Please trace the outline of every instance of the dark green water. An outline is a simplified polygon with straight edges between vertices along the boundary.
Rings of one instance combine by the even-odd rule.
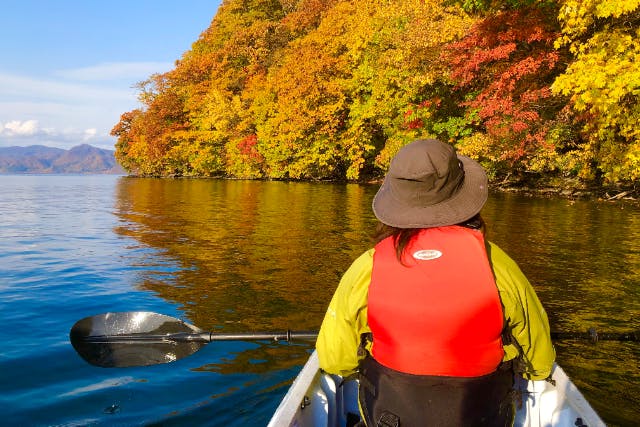
[[[317,329],[340,276],[356,256],[368,248],[375,221],[370,208],[376,186],[332,184],[201,180],[170,180],[105,177],[2,177],[0,214],[9,219],[0,228],[0,268],[0,316],[7,326],[1,338],[8,344],[0,355],[1,403],[9,409],[7,419],[14,425],[215,425],[265,425],[312,346],[265,343],[212,343],[196,354],[172,364],[144,368],[102,369],[89,366],[76,356],[65,338],[75,319],[105,311],[148,310],[181,317],[204,329],[234,332],[276,329]],[[489,227],[489,237],[514,257],[534,285],[547,310],[554,330],[628,331],[640,329],[640,209],[630,204],[532,198],[509,194],[492,194],[483,212]],[[609,425],[636,425],[640,415],[640,343],[558,341],[556,345],[558,361]],[[46,324],[48,334],[40,333],[38,346],[25,344],[34,324]],[[119,407],[114,414],[104,410],[112,405]],[[9,385],[29,380],[17,388]]]

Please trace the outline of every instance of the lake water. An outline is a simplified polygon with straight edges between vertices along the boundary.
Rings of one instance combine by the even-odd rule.
[[[228,332],[318,328],[337,282],[352,260],[369,246],[374,220],[369,206],[377,187],[368,185],[204,180],[137,179],[113,176],[0,176],[0,389],[1,426],[184,425],[264,426],[312,349],[312,345],[259,342],[212,343],[190,356],[170,364],[138,368],[98,368],[85,363],[72,349],[67,336],[72,325],[81,318],[109,311],[152,311],[178,317],[204,329]],[[631,204],[539,198],[493,193],[483,212],[489,226],[489,237],[513,257],[532,281],[549,315],[554,331],[597,330],[620,332],[640,329],[640,210]],[[636,425],[640,417],[640,343],[557,341],[558,361],[609,425]]]

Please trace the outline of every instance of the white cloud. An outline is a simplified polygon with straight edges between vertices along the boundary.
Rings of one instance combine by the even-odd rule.
[[[58,129],[45,127],[41,127],[36,120],[13,120],[5,123],[0,122],[0,146],[17,146],[44,145],[57,147],[67,149],[82,144],[89,144],[101,148],[110,149],[114,149],[114,142],[113,138],[105,134],[101,134],[94,128],[80,129],[72,128]]]
[[[0,122],[0,135],[11,136],[23,136],[21,135],[32,136],[37,132],[38,128],[38,124],[36,120],[31,120],[23,121],[13,120],[2,125]]]
[[[85,67],[57,71],[55,74],[66,79],[82,81],[101,81],[126,79],[134,83],[144,80],[153,74],[165,72],[173,68],[173,64],[164,62],[133,62],[129,63],[111,62],[107,62]]]
[[[77,80],[65,80],[59,77],[37,77],[13,74],[0,71],[0,146],[23,145],[46,145],[63,148],[67,148],[84,143],[112,149],[116,139],[109,135],[114,125],[118,122],[121,114],[139,107],[136,91],[132,86],[135,81],[129,82]],[[132,66],[128,69],[132,74],[134,69],[143,70],[143,67]]]
[[[57,71],[47,76],[18,75],[0,70],[0,146],[24,145],[45,145],[62,148],[69,148],[84,143],[105,148],[113,149],[115,138],[110,135],[110,131],[118,122],[123,113],[140,107],[134,85],[155,73],[165,72],[173,68],[173,64],[164,62],[133,62],[129,63],[105,62],[90,66]]]

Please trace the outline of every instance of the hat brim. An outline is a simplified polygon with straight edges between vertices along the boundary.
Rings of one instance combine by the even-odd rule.
[[[374,215],[383,223],[398,228],[427,228],[458,224],[471,218],[480,212],[488,197],[488,181],[486,173],[480,164],[466,156],[457,155],[458,159],[462,162],[465,174],[463,182],[455,195],[437,204],[420,207],[406,205],[395,197],[386,177],[375,196],[372,204]]]

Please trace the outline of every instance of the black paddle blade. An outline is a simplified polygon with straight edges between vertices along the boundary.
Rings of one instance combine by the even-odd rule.
[[[190,355],[202,348],[208,342],[198,341],[178,341],[162,337],[174,334],[198,334],[204,332],[196,327],[172,317],[150,312],[117,312],[102,314],[82,319],[75,323],[70,332],[70,341],[76,351],[84,360],[93,365],[101,367],[120,367],[145,366],[171,362]]]

